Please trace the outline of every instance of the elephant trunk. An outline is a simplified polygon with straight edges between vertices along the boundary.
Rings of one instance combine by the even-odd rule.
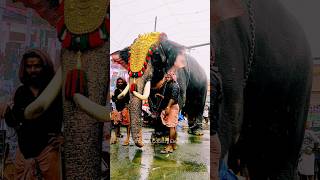
[[[141,117],[142,109],[142,99],[147,99],[149,95],[150,89],[150,84],[149,80],[146,84],[146,81],[142,78],[138,78],[140,79],[135,80],[137,85],[137,90],[136,92],[130,93],[130,98],[129,109],[130,115],[131,127],[132,137],[136,145],[136,146],[141,147],[143,146],[142,137],[142,119],[141,121],[142,115]],[[130,78],[129,84],[133,84],[133,78]]]
[[[102,137],[102,131],[103,123],[97,122],[98,121],[90,116],[77,105],[72,101],[70,101],[63,97],[63,105],[64,135],[65,139],[64,148],[65,179],[101,179],[101,159]],[[81,56],[82,68],[87,73],[88,95],[88,99],[93,102],[100,105],[105,106],[106,102],[106,94],[108,89],[107,85],[109,81],[109,62],[104,59],[108,59],[109,49],[108,42],[104,46],[84,52]],[[63,48],[62,54],[63,86],[65,83],[65,79],[67,72],[73,69],[76,65],[76,53]],[[64,88],[62,88],[64,97]]]
[[[219,127],[218,131],[221,142],[221,154],[223,158],[232,144],[236,142],[240,134],[241,129],[243,121],[243,105],[244,101],[243,90],[243,82],[245,66],[246,48],[242,46],[243,40],[238,38],[239,30],[244,39],[247,38],[246,33],[236,25],[232,26],[226,22],[221,22],[219,26],[220,27],[216,27],[214,35],[214,43],[216,47],[215,60],[222,78],[222,84],[223,98],[221,108],[222,115],[221,113],[218,123]],[[227,32],[228,36],[225,35]]]

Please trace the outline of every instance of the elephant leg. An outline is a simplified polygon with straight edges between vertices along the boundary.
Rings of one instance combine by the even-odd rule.
[[[185,113],[187,114],[188,120],[189,129],[189,133],[197,135],[203,135],[202,130],[203,110],[204,110],[206,95],[206,91],[207,91],[206,87],[202,87],[204,88],[199,88],[199,91],[195,92],[187,92],[187,100],[186,104],[184,108]]]
[[[64,146],[65,168],[65,179],[101,179],[101,165],[102,131],[103,123],[98,122],[84,112],[71,101],[66,100],[64,96],[64,87],[63,90],[63,106],[64,130],[65,142]],[[83,70],[85,71],[87,75],[88,91],[89,99],[101,105],[106,105],[106,93],[109,82],[109,46],[106,42],[104,46],[82,53],[81,57]],[[62,53],[62,62],[64,85],[65,83],[65,78],[68,71],[76,67],[76,63],[77,57],[75,52],[69,51],[63,48]]]

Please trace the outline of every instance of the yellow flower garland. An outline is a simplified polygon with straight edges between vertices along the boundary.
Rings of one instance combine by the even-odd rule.
[[[160,42],[160,37],[161,33],[159,32],[150,32],[152,33],[148,33],[140,35],[138,37],[130,47],[130,59],[129,61],[130,65],[130,69],[132,73],[140,72],[144,66],[145,60],[146,62],[146,57],[150,48],[151,47],[155,45]]]

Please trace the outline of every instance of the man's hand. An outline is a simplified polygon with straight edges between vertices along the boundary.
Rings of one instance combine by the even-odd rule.
[[[174,103],[174,100],[172,99],[170,99],[168,104],[166,108],[165,109],[165,114],[168,115],[170,111],[170,109]]]
[[[163,99],[164,99],[164,96],[158,93],[156,93],[155,96],[156,98],[158,96],[159,97]]]
[[[170,107],[166,107],[165,110],[165,115],[168,115],[170,112]]]
[[[64,143],[64,137],[60,135],[59,136],[51,138],[49,141],[49,144],[55,148],[58,149],[60,146],[61,145]]]

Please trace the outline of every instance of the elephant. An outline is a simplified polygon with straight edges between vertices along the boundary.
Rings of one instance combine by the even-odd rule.
[[[232,151],[233,145],[237,144],[237,152],[241,161],[246,164],[251,180],[281,179],[294,179],[300,150],[304,134],[304,124],[307,118],[308,109],[312,84],[312,60],[309,46],[303,30],[295,18],[283,6],[278,0],[261,1],[227,0],[214,0],[211,4],[211,43],[212,47],[211,72],[210,78],[213,80],[215,72],[214,68],[218,68],[221,80],[221,91],[222,99],[217,112],[210,111],[210,115],[219,114],[219,118],[211,119],[218,124],[217,130],[221,145],[221,160],[226,160],[230,151],[229,157],[233,157]],[[211,99],[216,98],[211,93]]]
[[[57,34],[62,44],[61,55],[61,64],[52,80],[38,98],[26,108],[24,114],[27,119],[32,119],[39,116],[49,107],[51,103],[58,95],[62,91],[62,97],[63,105],[63,133],[64,137],[63,154],[64,160],[63,165],[64,179],[101,179],[102,138],[102,129],[103,125],[102,121],[109,121],[109,111],[108,104],[106,109],[105,105],[108,98],[109,86],[109,76],[110,64],[108,60],[109,52],[108,15],[109,0],[91,1],[81,1],[81,2],[70,0],[60,1],[51,1],[43,0],[39,1],[19,0],[27,7],[31,7],[53,26],[57,28]],[[84,80],[86,84],[86,92],[75,88],[70,97],[67,96],[68,83],[72,85],[78,82],[67,79],[70,72],[80,72],[80,85]],[[86,75],[86,79],[83,79],[83,75]]]
[[[130,80],[126,88],[117,98],[120,98],[130,91],[129,111],[131,120],[132,134],[135,143],[138,147],[142,147],[143,145],[141,137],[142,129],[141,113],[142,101],[148,99],[150,92],[150,88],[155,88],[163,78],[166,73],[170,70],[175,70],[177,77],[177,81],[180,87],[180,93],[178,102],[179,106],[187,114],[189,122],[189,126],[192,131],[201,130],[202,116],[206,98],[207,90],[207,78],[203,69],[195,59],[189,55],[185,53],[185,47],[168,39],[167,34],[155,32],[141,35],[137,38],[131,46],[115,52],[111,54],[112,60],[120,64],[124,67],[129,69]],[[150,55],[150,59],[145,65],[145,70],[141,76],[133,73],[128,66],[132,65],[132,52],[140,37],[148,36],[149,35],[160,36],[160,40],[152,44],[152,43],[144,50],[139,49],[139,52],[142,53],[142,58],[148,54],[148,48],[151,47],[152,51]],[[177,66],[177,60],[179,56],[185,61],[184,66]],[[137,89],[133,90],[129,87],[135,84],[137,85]]]

